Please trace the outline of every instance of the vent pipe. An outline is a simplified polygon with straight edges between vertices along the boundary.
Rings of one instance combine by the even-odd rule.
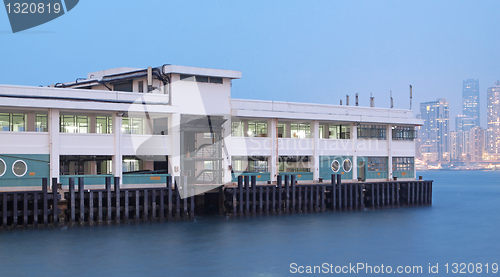
[[[393,108],[393,103],[392,90],[390,92],[390,108]]]
[[[358,106],[358,95],[360,94],[356,93],[355,98],[355,106]]]
[[[340,104],[342,107],[342,100],[340,98]]]
[[[346,106],[349,106],[349,96],[350,95],[346,94]]]
[[[374,107],[375,103],[374,100],[374,96],[373,98],[372,94],[370,94],[370,107]]]
[[[153,82],[152,67],[148,67],[147,70],[147,82],[148,92],[151,92],[153,87]]]
[[[410,87],[410,111],[412,108],[412,85],[408,86]]]

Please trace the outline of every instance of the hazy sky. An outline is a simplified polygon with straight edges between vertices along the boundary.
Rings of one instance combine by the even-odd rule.
[[[461,113],[462,81],[469,78],[479,79],[481,95],[481,124],[486,127],[486,91],[500,76],[500,1],[313,1],[166,1],[82,0],[72,11],[54,21],[17,34],[12,34],[6,12],[0,9],[1,72],[0,84],[45,85],[60,82],[74,81],[78,77],[86,77],[87,72],[123,66],[138,67],[159,66],[165,63],[192,66],[239,70],[243,72],[243,79],[233,81],[233,98],[239,98],[336,104],[348,94],[360,93],[360,105],[368,107],[370,93],[374,94],[376,107],[389,107],[389,91],[392,90],[396,108],[409,109],[409,84],[413,85],[413,109],[418,112],[419,103],[443,97],[450,101],[451,109],[451,122],[454,127],[454,116]]]

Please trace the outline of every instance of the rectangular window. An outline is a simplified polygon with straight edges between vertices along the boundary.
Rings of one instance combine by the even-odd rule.
[[[249,137],[267,137],[267,123],[265,122],[247,122],[248,126],[248,130],[246,136]]]
[[[242,121],[237,121],[233,120],[232,123],[232,136],[237,137],[244,137],[244,130],[243,125],[244,125]]]
[[[138,84],[138,92],[143,93],[144,91],[144,83],[143,81],[139,81]]]
[[[153,120],[153,134],[156,135],[168,135],[168,118],[164,117],[166,118],[157,118]]]
[[[9,131],[11,130],[10,125],[10,114],[8,113],[0,113],[0,131]]]
[[[47,132],[48,130],[48,122],[47,115],[45,114],[37,114],[36,117],[36,122],[35,131],[38,132]]]
[[[145,130],[144,119],[142,118],[129,118],[123,117],[122,122],[122,133],[125,134],[145,134]]]
[[[395,140],[413,140],[417,138],[417,136],[416,131],[415,131],[413,126],[394,126],[392,130],[392,139]]]
[[[24,114],[13,113],[12,116],[12,125],[11,130],[16,132],[25,131],[26,131],[26,115]]]
[[[394,157],[392,158],[393,164],[392,163],[393,170],[394,172],[409,171],[414,171],[414,158],[412,157]]]
[[[386,157],[367,157],[367,171],[372,171],[387,172],[388,170],[388,158]]]
[[[358,125],[357,134],[358,138],[371,139],[376,139],[385,140],[386,138],[386,126],[384,125],[368,125],[364,124],[359,126]]]
[[[232,156],[233,171],[238,172],[268,172],[268,164],[267,157],[263,156]]]
[[[113,90],[115,91],[132,92],[133,90],[133,81],[129,81],[125,82],[116,84],[113,85]]]
[[[320,138],[323,139],[350,139],[350,129],[351,131],[350,125],[335,124],[333,125],[320,125]]]
[[[60,132],[63,133],[89,133],[89,120],[88,116],[66,115],[61,115],[60,118]]]
[[[296,123],[292,123],[291,126],[291,137],[294,138],[299,138],[303,139],[304,138],[310,138],[310,124]]]
[[[210,83],[221,84],[223,84],[223,78],[219,77],[210,77]]]
[[[112,132],[112,117],[98,116],[96,118],[96,133],[103,134],[111,134]]]
[[[185,81],[193,81],[193,82],[195,81],[195,77],[194,75],[190,75],[180,74],[180,80]]]
[[[207,76],[196,76],[196,82],[208,83],[209,81],[209,77]]]
[[[279,158],[279,162],[278,166],[279,168],[279,172],[310,172],[310,164],[311,158],[308,156],[280,156]]]
[[[286,136],[286,125],[282,123],[278,123],[278,138],[285,138]]]
[[[88,116],[78,116],[76,117],[77,121],[77,127],[78,133],[89,133],[89,120]]]

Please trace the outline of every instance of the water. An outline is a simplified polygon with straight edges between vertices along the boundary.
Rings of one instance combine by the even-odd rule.
[[[483,275],[488,262],[491,276],[491,263],[500,263],[500,172],[421,172],[425,179],[434,179],[433,206],[351,212],[273,216],[249,218],[204,217],[193,222],[51,229],[0,232],[0,276],[225,276],[277,276],[290,275],[290,264],[295,262],[299,266],[320,266],[324,263],[340,266],[362,263],[372,266],[391,266],[394,272],[397,266],[423,266],[423,276],[428,275],[428,265],[439,263],[439,275],[444,275],[446,269],[444,264],[461,263],[483,263]]]

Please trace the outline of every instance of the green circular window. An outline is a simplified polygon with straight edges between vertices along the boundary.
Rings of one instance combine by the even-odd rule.
[[[5,164],[4,160],[0,159],[0,177],[4,175],[6,171],[6,162]]]
[[[12,170],[15,176],[20,177],[24,176],[26,174],[27,170],[27,166],[25,162],[21,160],[16,160],[18,161],[15,161],[12,167]]]

